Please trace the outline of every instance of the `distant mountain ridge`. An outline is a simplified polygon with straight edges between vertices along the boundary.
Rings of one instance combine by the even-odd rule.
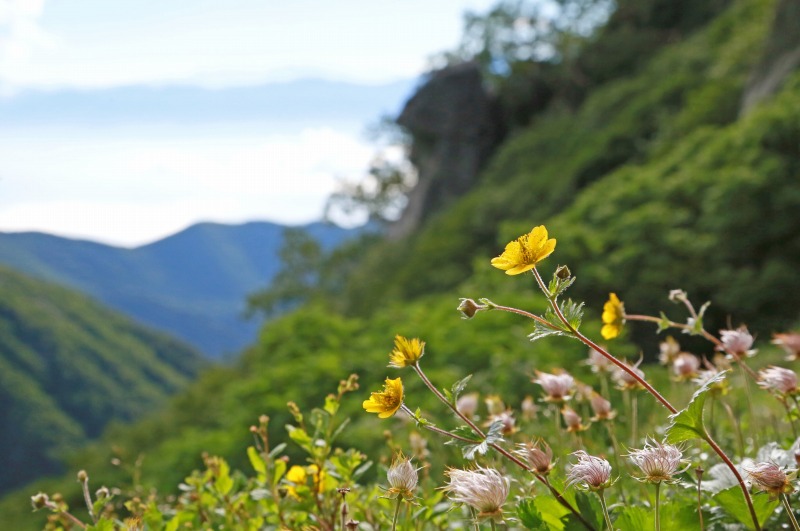
[[[201,356],[186,345],[167,336],[145,328],[82,295],[62,287],[30,278],[0,266],[0,423],[0,491],[19,486],[37,477],[60,472],[65,454],[99,435],[110,420],[133,420],[163,404],[166,398],[189,382],[203,364]]]
[[[244,321],[242,317],[246,295],[266,286],[281,266],[277,257],[282,243],[285,226],[268,222],[252,222],[239,225],[200,223],[154,243],[131,249],[121,248],[88,241],[76,240],[40,233],[0,233],[0,263],[31,276],[61,284],[81,291],[149,326],[168,332],[213,357],[235,352],[255,339],[257,323]],[[313,223],[302,227],[328,251],[357,232],[322,223]]]
[[[362,124],[375,118],[377,113],[394,113],[413,90],[417,81],[413,79],[404,79],[392,83],[369,85],[313,79],[301,79],[294,81],[218,89],[176,85],[157,87],[139,85],[100,89],[46,91],[28,90],[7,98],[0,98],[0,112],[5,126],[17,126],[69,124],[118,125],[126,123],[157,122],[191,124],[206,122],[230,122],[291,123],[335,121]]]

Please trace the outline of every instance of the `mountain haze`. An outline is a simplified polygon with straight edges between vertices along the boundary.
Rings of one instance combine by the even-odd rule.
[[[242,316],[246,295],[266,286],[280,266],[277,256],[283,240],[284,226],[266,222],[253,222],[240,225],[201,223],[154,243],[131,249],[37,233],[0,233],[0,263],[29,275],[68,286],[83,292],[147,325],[170,333],[209,355],[216,357],[237,351],[254,340],[258,324],[245,321]],[[355,233],[332,225],[316,223],[303,227],[327,250]]]

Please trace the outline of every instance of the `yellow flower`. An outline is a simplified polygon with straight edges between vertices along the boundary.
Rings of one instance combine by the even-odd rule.
[[[402,368],[415,365],[418,360],[424,355],[424,349],[425,343],[417,338],[411,339],[398,335],[395,338],[395,348],[390,354],[390,367],[398,368]]]
[[[300,497],[295,487],[298,486],[305,485],[307,476],[307,473],[305,467],[293,465],[286,474],[285,479],[295,485],[286,487],[287,494],[295,499],[299,500]]]
[[[615,293],[610,293],[609,299],[605,304],[603,309],[602,318],[603,326],[601,330],[601,334],[605,340],[609,340],[617,337],[621,333],[622,327],[625,321],[625,312],[623,303],[618,298]]]
[[[516,275],[530,270],[554,251],[556,244],[556,239],[548,239],[547,229],[542,225],[533,228],[531,232],[522,236],[507,244],[503,253],[491,261],[491,265],[501,270],[505,270],[507,275]]]
[[[395,414],[403,402],[403,387],[401,378],[392,379],[386,378],[383,392],[373,392],[368,400],[365,400],[362,405],[367,412],[373,413],[377,413],[379,418],[388,418]]]

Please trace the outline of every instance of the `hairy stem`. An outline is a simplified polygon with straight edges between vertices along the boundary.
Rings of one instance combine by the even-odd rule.
[[[604,495],[604,490],[600,489],[602,490],[597,491],[598,496],[600,500],[603,512],[604,517],[608,531],[614,531],[613,525],[612,525],[610,517]]]
[[[793,513],[793,511],[789,503],[788,496],[785,494],[781,494],[781,501],[786,511],[792,525],[794,531],[800,531],[800,527]]]
[[[757,517],[749,491],[741,475],[725,453],[710,436],[707,432],[702,437],[725,463],[734,475],[741,488],[745,501],[756,531],[760,531],[761,527]]]

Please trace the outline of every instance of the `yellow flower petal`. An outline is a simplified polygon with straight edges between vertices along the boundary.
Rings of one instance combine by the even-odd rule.
[[[556,244],[556,239],[548,239],[547,229],[542,225],[533,228],[530,233],[526,234],[507,244],[503,253],[491,260],[491,265],[505,271],[509,275],[516,275],[530,270],[554,251]]]
[[[411,339],[398,335],[395,338],[395,348],[390,354],[390,361],[389,366],[396,368],[402,368],[415,365],[418,360],[424,355],[424,349],[425,343],[417,338]]]
[[[373,413],[377,413],[379,418],[388,418],[394,415],[401,406],[403,402],[403,387],[401,378],[392,379],[386,378],[383,392],[373,392],[368,400],[363,401],[362,406],[367,412]]]
[[[625,321],[625,313],[624,306],[615,293],[610,293],[608,301],[604,304],[602,316],[602,321],[604,325],[601,330],[601,334],[606,340],[616,338],[621,333],[622,327]]]

